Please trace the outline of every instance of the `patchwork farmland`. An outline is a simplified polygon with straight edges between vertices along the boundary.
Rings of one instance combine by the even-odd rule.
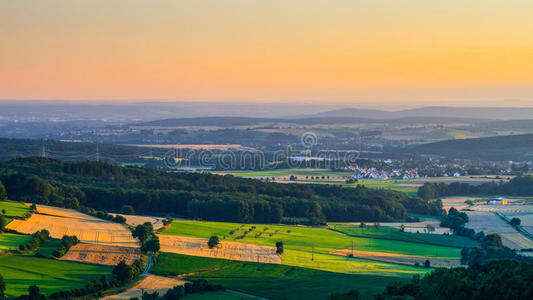
[[[95,218],[73,210],[42,205],[37,205],[37,213],[34,213],[31,217],[26,220],[13,220],[6,228],[25,234],[30,234],[43,229],[47,229],[50,233],[51,237],[59,239],[66,235],[76,235],[81,242],[129,247],[139,247],[138,242],[132,237],[131,232],[120,224]]]

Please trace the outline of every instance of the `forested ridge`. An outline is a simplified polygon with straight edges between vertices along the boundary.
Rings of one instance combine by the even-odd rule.
[[[414,212],[440,215],[441,209],[440,202],[424,200],[408,196],[404,193],[387,190],[370,189],[365,187],[349,188],[336,185],[290,184],[282,184],[204,173],[191,173],[185,172],[173,173],[144,168],[114,166],[103,162],[84,162],[62,161],[44,158],[22,158],[6,161],[0,161],[0,179],[6,187],[9,198],[13,200],[34,202],[75,208],[81,205],[99,210],[118,211],[125,205],[131,205],[138,214],[166,214],[190,218],[221,221],[275,223],[287,218],[299,218],[316,223],[322,223],[326,221],[381,221],[405,218],[407,209]]]
[[[426,183],[418,189],[418,196],[424,199],[434,199],[440,197],[460,195],[482,195],[495,194],[517,196],[533,196],[533,176],[527,175],[529,176],[522,176],[516,177],[507,182],[492,182],[479,185],[472,185],[465,183],[456,182],[448,184],[444,183]]]

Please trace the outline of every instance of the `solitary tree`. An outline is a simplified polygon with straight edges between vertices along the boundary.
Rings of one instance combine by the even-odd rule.
[[[403,224],[401,224],[400,227],[401,232],[405,232],[405,225]]]
[[[427,224],[426,227],[427,232],[430,233],[434,232],[435,230],[434,226],[430,225],[432,224]]]
[[[521,224],[521,220],[519,218],[515,217],[510,220],[510,224],[513,226],[519,226]]]
[[[0,180],[0,201],[8,200],[7,199],[7,193],[5,187]]]
[[[424,263],[424,267],[426,268],[430,268],[430,261],[428,260],[427,259]]]
[[[1,274],[0,277],[0,299],[4,299],[5,297],[6,284]]]
[[[5,223],[7,223],[4,218],[4,217],[0,215],[0,233],[4,232],[5,231],[5,227],[7,224]]]
[[[208,242],[208,246],[209,248],[213,248],[219,244],[219,240],[218,236],[211,236]]]
[[[280,242],[276,242],[276,249],[277,247],[276,252],[279,256],[280,255],[282,254],[284,250],[283,246],[283,242],[279,241]]]
[[[158,238],[156,237],[155,237],[150,240],[146,242],[144,246],[144,250],[149,251],[156,252],[160,250],[160,242]]]
[[[134,208],[130,205],[124,205],[123,207],[122,205],[121,212],[123,214],[130,215],[134,215],[135,213]]]
[[[126,283],[132,280],[133,280],[134,275],[134,271],[132,267],[126,264],[125,261],[121,261],[112,271],[112,273],[117,282],[121,283]]]

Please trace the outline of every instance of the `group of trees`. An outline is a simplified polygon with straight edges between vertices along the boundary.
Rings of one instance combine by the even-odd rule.
[[[19,251],[24,252],[34,251],[35,250],[40,247],[43,243],[47,242],[50,238],[49,231],[45,229],[41,229],[43,230],[38,231],[33,234],[32,233],[31,240],[25,245],[21,244],[19,247]]]
[[[18,300],[35,300],[58,299],[69,299],[83,297],[93,299],[102,298],[104,291],[118,287],[125,284],[129,283],[138,277],[142,272],[144,268],[145,262],[141,260],[136,260],[131,266],[122,261],[116,266],[114,268],[112,272],[113,276],[109,280],[106,276],[102,276],[99,280],[91,280],[82,288],[78,288],[71,290],[66,290],[53,293],[47,297],[47,296],[41,293],[39,287],[33,285],[29,287],[28,294],[22,295],[16,298]],[[3,299],[6,286],[1,275],[0,278],[0,299]],[[178,298],[168,298],[171,299],[180,299]]]
[[[145,262],[140,259],[136,259],[131,266],[122,261],[116,266],[112,269],[113,279],[120,285],[125,284],[130,282],[137,278],[144,270]]]
[[[495,194],[499,194],[521,196],[529,196],[533,195],[533,176],[520,176],[514,178],[507,182],[491,182],[478,185],[472,185],[465,183],[456,182],[448,184],[444,183],[426,183],[418,189],[418,196],[423,199],[428,200],[440,197],[459,195],[472,195]]]
[[[409,283],[396,282],[388,285],[384,293],[376,296],[376,299],[404,299],[427,300],[446,300],[450,299],[465,300],[508,299],[531,299],[533,295],[533,264],[521,262],[514,260],[493,260],[467,268],[439,268],[421,278],[416,274]],[[338,299],[350,299],[348,298],[334,298]]]
[[[138,238],[141,244],[141,250],[145,252],[148,251],[156,252],[160,250],[160,244],[159,239],[154,233],[153,226],[151,222],[145,222],[144,224],[140,224],[136,226],[132,232],[133,237]]]
[[[509,248],[504,246],[500,236],[496,234],[488,234],[481,240],[480,247],[468,248],[463,249],[461,253],[461,260],[462,264],[467,264],[471,266],[478,263],[493,259],[510,259],[532,263],[533,263],[533,257],[527,256],[522,256],[517,254],[515,250]]]
[[[362,186],[351,188],[336,185],[286,184],[271,183],[255,180],[201,173],[172,173],[143,168],[127,168],[115,166],[100,162],[64,162],[52,159],[34,158],[26,158],[0,162],[0,167],[5,170],[0,173],[0,178],[5,184],[9,198],[13,200],[34,202],[76,208],[84,206],[96,210],[103,210],[120,212],[126,206],[134,212],[148,214],[171,214],[183,217],[219,221],[270,223],[279,223],[285,218],[304,218],[314,225],[329,221],[348,221],[353,220],[376,221],[386,221],[405,218],[407,209],[417,213],[440,215],[442,204],[436,201],[430,201],[408,196],[404,193],[388,190],[366,188]]]
[[[484,232],[482,231],[476,233],[473,229],[467,228],[466,229],[465,225],[469,220],[468,216],[465,212],[461,212],[453,207],[449,209],[448,213],[444,212],[441,216],[441,220],[440,227],[446,227],[450,228],[453,232],[455,234],[463,236],[468,237],[475,240],[482,240],[485,236]]]
[[[75,245],[80,242],[78,238],[75,236],[68,236],[66,235],[62,237],[62,238],[60,246],[55,250],[54,251],[52,255],[57,258],[59,258],[63,256],[73,245]]]

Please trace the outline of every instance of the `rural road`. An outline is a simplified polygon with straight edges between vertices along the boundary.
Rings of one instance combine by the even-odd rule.
[[[143,272],[139,277],[143,277],[149,274],[150,266],[151,268],[152,258],[152,251],[148,251],[147,264]],[[151,240],[152,237],[150,235],[148,238],[148,241]]]

